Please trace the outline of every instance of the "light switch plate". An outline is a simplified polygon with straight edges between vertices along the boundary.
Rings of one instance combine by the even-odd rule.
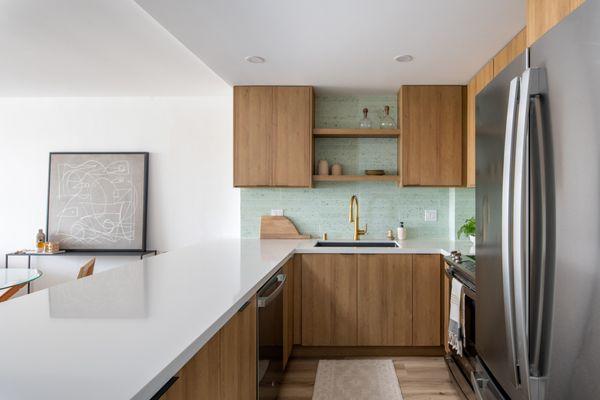
[[[282,209],[272,209],[271,212],[271,216],[283,216],[284,214],[284,210]]]
[[[428,222],[436,222],[437,220],[437,210],[425,210],[424,213],[424,220]]]

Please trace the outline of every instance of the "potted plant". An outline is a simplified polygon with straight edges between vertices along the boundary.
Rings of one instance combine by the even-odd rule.
[[[464,224],[460,227],[457,233],[459,239],[463,236],[468,236],[470,240],[474,245],[475,243],[476,221],[474,217],[470,217],[472,218],[467,219]]]

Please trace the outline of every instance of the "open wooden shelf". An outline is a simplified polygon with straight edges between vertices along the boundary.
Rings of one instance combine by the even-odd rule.
[[[335,137],[344,138],[366,138],[370,137],[377,138],[396,138],[400,136],[400,129],[353,129],[331,128],[315,128],[313,131],[313,137],[337,138]]]
[[[399,179],[398,175],[313,175],[313,181],[318,182],[341,182],[364,181],[382,181],[395,182]]]

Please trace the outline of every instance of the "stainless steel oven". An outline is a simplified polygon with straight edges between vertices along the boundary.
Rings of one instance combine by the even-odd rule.
[[[258,389],[258,400],[273,400],[277,399],[284,371],[283,365],[283,290],[287,276],[280,270],[258,291],[258,363],[257,367]]]
[[[475,320],[476,300],[477,296],[475,282],[475,260],[474,256],[469,256],[461,257],[459,254],[458,258],[452,257],[445,257],[445,269],[446,275],[450,278],[456,279],[463,284],[464,302],[464,326],[462,326],[462,334],[464,335],[462,356],[452,349],[445,359],[457,383],[467,398],[472,398],[473,393],[471,379],[471,375],[475,370],[477,365],[476,361],[475,340]]]

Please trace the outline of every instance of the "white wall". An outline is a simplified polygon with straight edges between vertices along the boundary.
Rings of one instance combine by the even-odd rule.
[[[206,236],[239,236],[239,193],[232,186],[232,88],[228,85],[132,0],[94,0],[78,1],[0,0],[0,115],[0,255],[22,248],[32,248],[36,230],[45,226],[49,151],[150,151],[148,235],[148,246],[165,252],[202,240]],[[78,268],[87,258],[78,256],[35,259],[34,265],[43,270],[44,276],[33,285],[36,290],[75,278]],[[124,264],[134,258],[99,257],[96,271]],[[25,258],[12,260],[11,266],[24,266]],[[0,267],[4,267],[4,257],[0,257]]]
[[[32,248],[37,228],[45,227],[49,151],[150,151],[149,184],[148,246],[163,251],[174,249],[197,242],[208,236],[237,237],[240,231],[239,214],[239,191],[232,187],[232,94],[224,96],[157,98],[140,97],[82,98],[0,98],[0,254],[22,248]],[[33,286],[37,290],[75,277],[78,268],[86,258],[77,256],[63,256],[55,258],[40,258],[34,262],[46,274]],[[134,258],[100,257],[97,262],[97,271],[125,263]],[[11,262],[19,262],[18,266],[24,266],[25,259]],[[3,257],[0,266],[4,265]]]

